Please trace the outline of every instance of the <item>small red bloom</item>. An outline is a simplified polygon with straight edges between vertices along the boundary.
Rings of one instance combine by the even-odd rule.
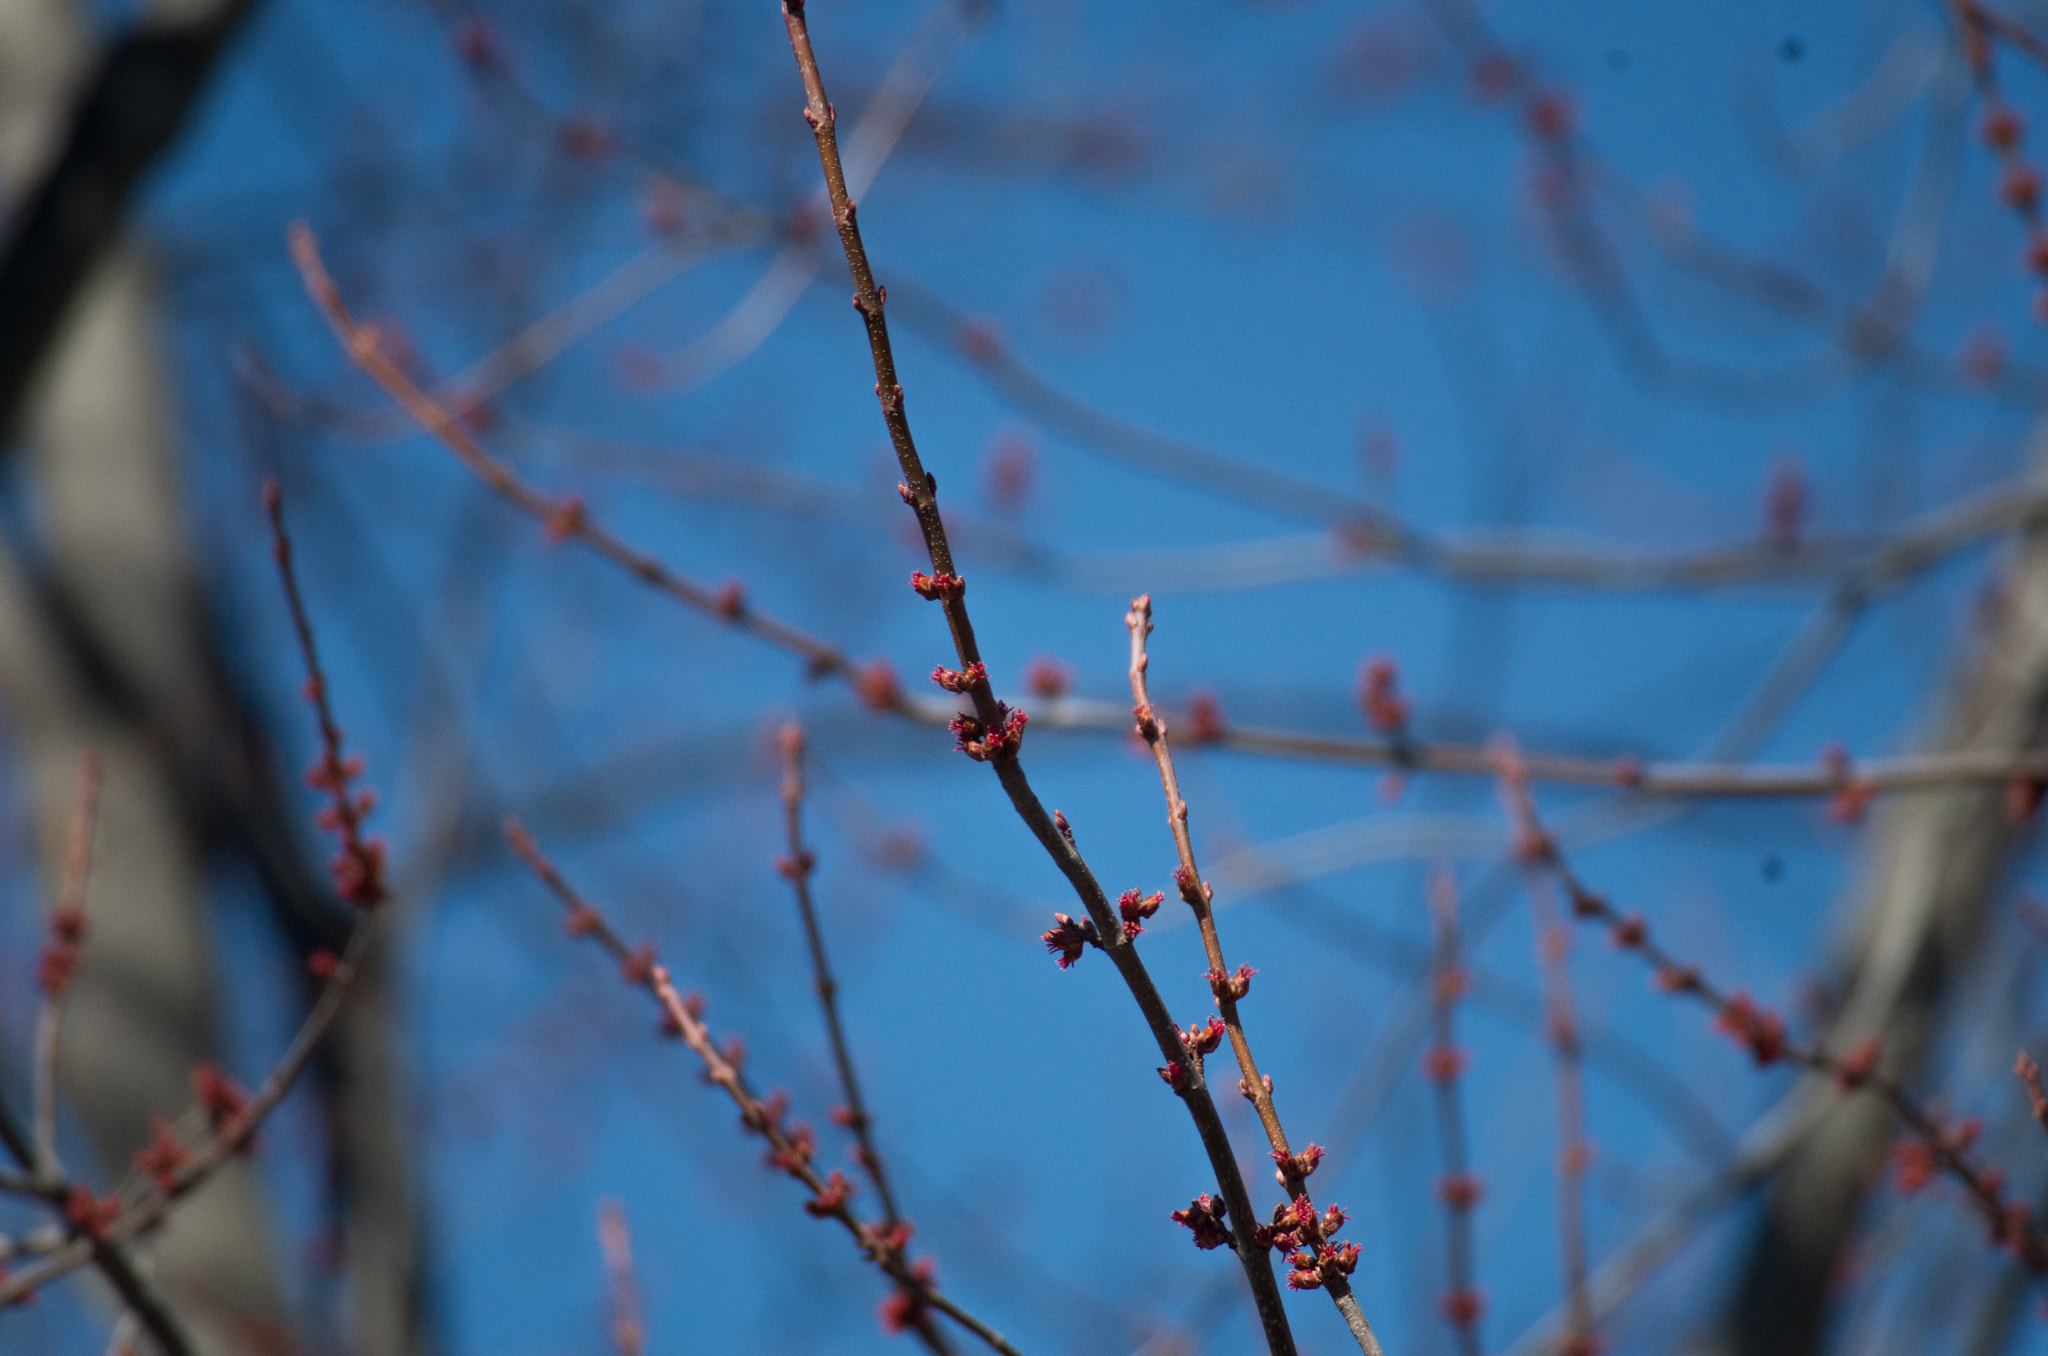
[[[1897,1187],[1902,1193],[1913,1194],[1925,1187],[1934,1177],[1937,1167],[1935,1156],[1931,1148],[1920,1140],[1904,1140],[1895,1146],[1893,1157]]]
[[[107,1230],[120,1215],[121,1202],[117,1194],[97,1199],[88,1187],[75,1185],[65,1205],[66,1219],[79,1234],[96,1239],[104,1238]]]
[[[207,1063],[193,1070],[191,1082],[198,1102],[216,1133],[244,1112],[249,1100],[247,1092],[215,1064]]]
[[[963,670],[956,671],[940,666],[932,671],[932,680],[944,689],[957,694],[964,694],[986,682],[986,669],[984,664],[978,661]]]
[[[930,600],[957,600],[964,597],[965,582],[963,577],[952,574],[927,575],[922,572],[913,572],[910,582],[912,587],[920,596]]]
[[[2001,105],[1989,110],[1984,119],[1981,131],[1985,143],[1993,149],[2006,150],[2016,147],[2025,132],[2022,118],[2009,107]]]
[[[1212,970],[1205,973],[1213,994],[1218,1002],[1242,1000],[1248,993],[1251,979],[1257,972],[1247,964],[1240,966],[1235,975],[1227,975],[1220,971]]]
[[[587,524],[587,515],[584,503],[579,496],[570,495],[559,502],[548,514],[543,523],[543,535],[548,544],[557,545],[581,533]]]
[[[1782,1020],[1775,1014],[1757,1004],[1744,992],[1738,991],[1731,995],[1715,1019],[1714,1028],[1748,1048],[1759,1066],[1768,1066],[1783,1057],[1785,1046],[1785,1033]]]
[[[1203,1056],[1214,1051],[1220,1045],[1226,1030],[1224,1023],[1219,1018],[1211,1016],[1203,1025],[1192,1025],[1181,1034],[1182,1042],[1195,1057]]]
[[[1067,915],[1055,913],[1055,927],[1042,934],[1042,940],[1050,953],[1056,957],[1058,966],[1063,970],[1074,964],[1079,958],[1087,945],[1100,945],[1099,934],[1092,920],[1077,921]]]
[[[151,1177],[166,1194],[173,1192],[177,1186],[177,1173],[191,1161],[191,1154],[178,1140],[170,1124],[158,1114],[151,1119],[152,1138],[149,1144],[134,1155],[134,1165],[140,1171]]]
[[[1125,891],[1119,898],[1118,905],[1126,938],[1132,938],[1144,931],[1143,920],[1152,917],[1163,903],[1163,893],[1156,892],[1149,896],[1142,896],[1137,888]]]
[[[1394,660],[1384,656],[1369,660],[1362,671],[1359,701],[1369,723],[1383,735],[1396,736],[1403,732],[1409,715],[1410,703],[1398,693],[1398,670]]]
[[[1226,1207],[1223,1200],[1205,1193],[1194,1198],[1188,1209],[1171,1211],[1170,1218],[1193,1232],[1195,1246],[1205,1250],[1226,1246],[1231,1242],[1225,1221]]]
[[[812,1200],[804,1202],[804,1209],[814,1217],[823,1218],[833,1216],[850,1201],[858,1187],[835,1168],[828,1176],[824,1190]]]

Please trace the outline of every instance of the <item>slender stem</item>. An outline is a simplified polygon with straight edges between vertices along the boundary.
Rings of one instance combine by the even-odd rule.
[[[689,580],[604,527],[575,496],[554,498],[528,483],[487,452],[447,409],[418,388],[385,354],[376,330],[353,319],[321,261],[316,239],[301,222],[292,229],[292,252],[307,287],[353,361],[495,493],[546,527],[551,538],[581,542],[648,586],[803,660],[808,675],[852,684],[871,707],[903,718],[943,726],[954,716],[952,705],[903,694],[881,670],[856,663],[842,648],[749,606],[742,595]],[[1767,765],[1711,761],[1655,763],[1633,756],[1601,757],[1530,751],[1521,758],[1530,781],[1623,790],[1638,796],[1681,799],[1809,797],[1928,789],[1955,784],[2048,781],[2048,751],[1981,751]],[[1217,734],[1217,746],[1255,756],[1491,778],[1497,775],[1494,752],[1485,746],[1355,738],[1283,728],[1231,725]],[[1129,729],[1125,711],[1068,698],[1040,708],[1031,720],[1040,727],[1121,735]],[[942,533],[932,559],[950,573],[951,557]]]
[[[1967,1123],[1951,1124],[1910,1093],[1896,1075],[1881,1068],[1882,1048],[1875,1036],[1848,1052],[1837,1052],[1816,1041],[1800,1042],[1788,1036],[1783,1019],[1741,991],[1726,991],[1659,945],[1642,915],[1619,913],[1606,898],[1585,885],[1539,820],[1525,788],[1508,798],[1521,827],[1519,854],[1527,866],[1547,872],[1563,891],[1574,918],[1605,927],[1617,949],[1634,953],[1652,969],[1658,989],[1699,1002],[1715,1014],[1715,1028],[1748,1050],[1759,1068],[1782,1062],[1826,1077],[1844,1092],[1866,1090],[1883,1100],[1907,1131],[1920,1161],[1917,1171],[1946,1173],[1960,1184],[1985,1223],[1992,1240],[2008,1250],[2036,1278],[2048,1277],[2048,1236],[2025,1203],[2006,1199],[2004,1171],[1980,1162],[1973,1152],[1977,1132]]]
[[[655,960],[651,947],[630,948],[603,914],[577,892],[515,819],[505,821],[506,840],[528,868],[565,908],[571,933],[589,938],[617,962],[625,981],[648,992],[662,1012],[663,1032],[682,1040],[704,1064],[706,1079],[721,1088],[740,1109],[742,1125],[769,1141],[772,1163],[813,1193],[806,1212],[841,1223],[867,1257],[901,1287],[914,1291],[920,1302],[948,1315],[1002,1356],[1022,1356],[1003,1336],[940,1292],[928,1274],[905,1258],[906,1234],[900,1229],[877,1228],[864,1223],[849,1207],[850,1192],[820,1176],[812,1164],[810,1147],[782,1123],[781,1111],[754,1094],[737,1063],[717,1046],[700,1014],[702,1004],[687,1000],[677,991],[667,968]]]
[[[140,1271],[129,1251],[113,1238],[76,1236],[34,1271],[45,1280],[90,1260],[114,1289],[124,1305],[165,1356],[197,1356],[198,1349],[149,1279]],[[0,1144],[24,1171],[33,1171],[35,1148],[4,1100],[0,1100]],[[41,1184],[42,1192],[52,1205],[59,1205],[71,1195],[72,1184],[60,1178]],[[0,1309],[4,1309],[41,1283],[40,1279],[15,1293],[16,1281],[0,1288]],[[71,1259],[65,1267],[48,1270],[58,1259]]]
[[[1440,1307],[1455,1331],[1461,1356],[1482,1356],[1483,1350],[1479,1323],[1484,1304],[1476,1287],[1472,1214],[1481,1186],[1471,1171],[1462,1095],[1463,1053],[1456,1040],[1456,1010],[1469,982],[1462,960],[1456,884],[1445,868],[1432,870],[1428,890],[1435,942],[1432,958],[1432,1045],[1425,1064],[1433,1085],[1444,1174],[1438,1188],[1447,1216],[1447,1290]]]
[[[598,1234],[609,1281],[613,1314],[611,1333],[618,1356],[644,1356],[645,1332],[627,1222],[622,1206],[616,1200],[605,1200],[600,1206]]]
[[[877,284],[857,225],[857,210],[848,193],[836,137],[836,118],[813,51],[803,0],[783,0],[785,24],[806,96],[805,116],[813,132],[833,218],[856,290],[854,302],[866,329],[882,414],[903,475],[898,491],[914,511],[934,573],[955,586],[937,589],[963,676],[979,674],[966,690],[982,731],[1004,730],[1010,714],[996,699],[986,677],[937,502],[935,481],[923,466],[911,433],[884,312],[885,296]],[[1012,804],[1080,896],[1116,967],[1137,1000],[1162,1054],[1172,1063],[1185,1057],[1179,1032],[1134,948],[1129,945],[1102,889],[1069,834],[1062,832],[1033,791],[1012,746],[989,757]],[[1269,1349],[1278,1356],[1295,1350],[1268,1250],[1256,1242],[1248,1193],[1207,1085],[1197,1070],[1180,1092],[1206,1149],[1233,1223],[1233,1244],[1247,1275]]]
[[[62,881],[52,920],[51,956],[64,952],[75,957],[85,928],[84,906],[102,778],[102,764],[96,752],[83,755]],[[64,1174],[57,1146],[57,1076],[60,1057],[63,999],[69,988],[69,971],[62,976],[46,975],[38,1014],[34,1056],[32,1115],[34,1139],[34,1173],[53,1180]]]
[[[837,983],[832,972],[809,881],[815,868],[815,854],[804,845],[802,834],[802,803],[806,788],[803,767],[805,739],[802,727],[793,721],[785,725],[779,738],[785,762],[781,788],[788,852],[777,867],[790,881],[805,931],[814,977],[814,986],[824,1018],[837,1071],[846,1100],[845,1119],[857,1142],[856,1157],[876,1188],[885,1226],[897,1225],[900,1215],[882,1159],[872,1140],[872,1118],[861,1092],[837,1006]],[[925,1314],[918,1313],[917,1333],[929,1348],[943,1356],[951,1350],[943,1335]]]
[[[1176,877],[1180,893],[1197,920],[1209,966],[1208,979],[1241,1074],[1240,1089],[1253,1104],[1270,1145],[1281,1183],[1292,1200],[1307,1208],[1296,1217],[1316,1221],[1306,1182],[1322,1152],[1315,1146],[1304,1156],[1293,1153],[1273,1102],[1271,1082],[1259,1072],[1238,1009],[1239,998],[1249,989],[1250,967],[1231,976],[1213,916],[1213,888],[1201,878],[1192,847],[1188,807],[1180,791],[1171,753],[1169,731],[1149,699],[1147,639],[1152,629],[1150,596],[1134,598],[1126,618],[1130,639],[1129,678],[1135,704],[1136,729],[1153,754],[1165,794],[1169,824],[1180,862]],[[1352,1292],[1347,1271],[1331,1261],[1319,1223],[1314,1225],[1315,1234],[1302,1242],[1316,1257],[1316,1276],[1342,1314],[1355,1340],[1368,1356],[1378,1356],[1380,1347]]]

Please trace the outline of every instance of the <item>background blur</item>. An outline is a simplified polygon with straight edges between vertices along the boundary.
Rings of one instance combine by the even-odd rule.
[[[922,558],[901,505],[777,4],[257,0],[215,8],[0,0],[0,149],[14,253],[0,273],[0,736],[7,843],[0,1072],[24,1087],[42,905],[81,747],[107,749],[111,783],[67,1079],[71,1162],[118,1164],[208,1051],[253,1083],[297,1022],[303,955],[337,935],[301,770],[315,747],[255,490],[280,476],[340,715],[378,790],[398,888],[387,955],[249,1168],[214,1185],[162,1242],[165,1289],[222,1352],[592,1353],[608,1347],[598,1201],[626,1206],[654,1351],[878,1351],[881,1281],[736,1131],[732,1110],[505,852],[497,823],[514,812],[630,936],[646,936],[814,1125],[838,1102],[780,853],[773,729],[794,714],[811,730],[820,898],[880,1142],[945,1288],[1032,1352],[1249,1351],[1241,1273],[1167,1218],[1213,1182],[1129,999],[1100,955],[1059,972],[1037,936],[1072,899],[985,769],[711,618],[686,612],[504,507],[348,365],[288,264],[285,224],[308,220],[349,303],[504,459],[673,565],[898,672],[908,688],[950,654],[936,614],[903,586]],[[1872,565],[1887,534],[1974,496],[2027,492],[2048,346],[1950,10],[1934,3],[1331,3],[815,0],[811,20],[895,329],[912,422],[950,510],[990,671],[1008,694],[1041,657],[1069,667],[1076,696],[1127,706],[1125,604],[1153,593],[1155,694],[1212,693],[1226,720],[1361,735],[1360,662],[1395,656],[1420,738],[1570,752],[1795,761],[2037,739],[2048,682],[2044,550],[1984,532],[1902,570]],[[1555,1099],[1526,900],[1487,779],[1383,774],[1182,746],[1181,771],[1229,956],[1261,971],[1245,1019],[1292,1135],[1330,1147],[1316,1193],[1353,1211],[1360,1299],[1392,1353],[1445,1353],[1442,1167],[1424,1076],[1429,868],[1456,876],[1478,977],[1463,1013],[1487,1349],[1507,1350],[1558,1301]],[[1571,957],[1587,1037],[1595,1260],[1665,1226],[1668,1255],[1604,1326],[1614,1350],[1969,1352],[2048,1348],[2030,1293],[1943,1188],[1903,1198],[1881,1176],[1884,1132],[1838,1117],[1731,1186],[1754,1122],[1795,1092],[1588,932]],[[1887,1041],[1948,1111],[1987,1116],[1989,1152],[2030,1196],[2048,1180],[2011,1055],[2042,1040],[2034,844],[1995,792],[1887,798],[1859,825],[1821,800],[1665,802],[1538,788],[1580,872],[1699,966],[1822,1032],[1863,980],[1874,928],[1913,958],[1883,1007]],[[1109,888],[1172,889],[1158,778],[1128,741],[1038,720],[1023,756]],[[1383,513],[1445,537],[1586,545],[1614,563],[1580,584],[1389,565],[1355,526]],[[87,1279],[0,1319],[6,1351],[100,1351],[108,1319]],[[1171,899],[1142,945],[1183,1022],[1209,1011],[1199,940]],[[1736,584],[1645,581],[1629,562],[1718,546],[1755,565]],[[67,234],[25,236],[29,205],[82,157],[89,191]],[[1278,1200],[1249,1108],[1224,1100],[1257,1199]],[[2000,51],[1997,75],[2016,109],[2041,110],[2048,73]],[[1347,1342],[1326,1298],[1290,1301],[1306,1351]],[[1574,129],[1544,138],[1537,89]]]

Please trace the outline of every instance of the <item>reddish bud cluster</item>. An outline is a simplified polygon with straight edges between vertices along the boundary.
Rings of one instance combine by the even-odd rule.
[[[1206,691],[1196,691],[1189,698],[1187,738],[1193,745],[1219,742],[1225,737],[1226,727],[1219,701],[1214,694]]]
[[[1219,1004],[1243,999],[1248,993],[1251,979],[1257,972],[1246,963],[1240,966],[1234,974],[1226,974],[1219,970],[1211,970],[1205,973],[1215,999]]]
[[[552,508],[543,521],[543,538],[549,545],[559,545],[571,538],[580,535],[587,525],[587,513],[582,497],[572,494],[562,499]]]
[[[953,574],[926,575],[922,572],[913,572],[910,579],[911,587],[922,597],[928,600],[958,600],[964,597],[965,579]]]
[[[1194,1198],[1188,1209],[1172,1211],[1170,1216],[1175,1222],[1192,1231],[1196,1248],[1207,1250],[1227,1246],[1231,1240],[1225,1219],[1226,1207],[1224,1200],[1205,1193]]]
[[[1122,921],[1125,938],[1132,938],[1144,931],[1143,920],[1148,919],[1156,913],[1163,902],[1163,893],[1156,892],[1148,896],[1142,896],[1137,888],[1124,891],[1117,902]]]
[[[216,1065],[209,1063],[192,1070],[191,1081],[196,1099],[215,1133],[220,1133],[232,1122],[242,1116],[249,1104],[249,1095],[243,1088]]]
[[[360,755],[340,755],[342,732],[335,728],[325,735],[326,750],[306,776],[311,788],[329,793],[331,804],[315,820],[320,829],[336,834],[341,842],[329,864],[330,878],[338,897],[365,910],[385,900],[385,847],[381,839],[362,837],[361,822],[375,809],[375,793],[367,789],[357,793],[351,787],[364,771]]]
[[[59,997],[69,987],[83,958],[82,944],[88,925],[82,910],[74,907],[65,907],[52,912],[48,926],[49,938],[39,956],[37,971],[38,984],[44,994],[53,999]]]
[[[841,1171],[834,1169],[829,1174],[824,1189],[814,1199],[804,1202],[804,1210],[814,1217],[825,1218],[839,1214],[846,1206],[858,1189],[856,1184],[847,1179]]]
[[[1226,1032],[1226,1027],[1220,1019],[1212,1016],[1204,1024],[1194,1024],[1181,1033],[1181,1041],[1192,1057],[1198,1060],[1219,1047]]]
[[[1320,1145],[1311,1143],[1298,1153],[1288,1154],[1275,1149],[1268,1154],[1276,1164],[1276,1177],[1284,1187],[1291,1180],[1305,1180],[1315,1172],[1326,1152]],[[1332,1225],[1330,1231],[1334,1232],[1336,1226]]]
[[[1184,1093],[1190,1085],[1189,1069],[1176,1060],[1155,1070],[1165,1083],[1177,1093]]]
[[[1424,1069],[1427,1077],[1433,1082],[1442,1083],[1450,1082],[1461,1076],[1468,1066],[1467,1054],[1457,1046],[1435,1046],[1427,1052],[1424,1059]]]
[[[1914,1139],[1899,1142],[1894,1148],[1893,1159],[1897,1189],[1906,1194],[1914,1194],[1924,1188],[1937,1174],[1937,1162],[1933,1149],[1922,1141]]]
[[[1866,1084],[1874,1073],[1881,1053],[1881,1045],[1877,1037],[1873,1036],[1866,1039],[1836,1063],[1834,1070],[1837,1081],[1844,1090],[1853,1090]]]
[[[104,1239],[108,1230],[119,1216],[121,1209],[121,1200],[117,1194],[110,1194],[103,1198],[96,1198],[90,1189],[83,1185],[74,1185],[65,1203],[65,1218],[76,1233],[94,1239]]]
[[[1746,1046],[1759,1066],[1768,1066],[1784,1056],[1786,1044],[1785,1028],[1781,1018],[1749,997],[1747,993],[1738,990],[1729,997],[1719,1010],[1713,1024],[1715,1030],[1727,1035],[1738,1044]]]
[[[878,1311],[881,1324],[885,1332],[894,1335],[919,1327],[926,1321],[929,1305],[918,1290],[900,1287],[883,1300]],[[915,1281],[928,1285],[936,1279],[936,1264],[931,1258],[923,1258],[909,1265]]]
[[[1182,899],[1192,907],[1199,908],[1213,899],[1213,887],[1202,881],[1184,865],[1173,869],[1172,878]]]
[[[1076,920],[1064,914],[1055,913],[1055,926],[1041,935],[1049,953],[1056,957],[1058,966],[1063,970],[1074,964],[1088,945],[1100,945],[1099,934],[1092,920]]]
[[[190,1163],[192,1155],[179,1141],[171,1125],[160,1114],[151,1117],[151,1142],[134,1155],[133,1163],[137,1170],[152,1178],[167,1195],[176,1190],[178,1173]]]
[[[992,729],[985,726],[978,718],[964,714],[956,716],[948,726],[956,738],[956,749],[977,761],[993,761],[1014,754],[1020,746],[1028,717],[1026,713],[998,701],[996,707],[1000,724]]]
[[[1575,112],[1569,99],[1560,91],[1546,89],[1528,100],[1525,110],[1526,121],[1532,134],[1546,142],[1562,142],[1572,134],[1576,123]]]
[[[952,670],[942,666],[934,668],[931,675],[933,681],[947,691],[962,695],[987,682],[986,666],[977,660],[964,670]]]
[[[746,598],[744,585],[736,580],[729,580],[720,586],[713,598],[713,611],[724,620],[736,622],[745,614]]]
[[[1385,656],[1372,659],[1364,667],[1361,674],[1359,701],[1369,724],[1383,735],[1394,737],[1404,734],[1410,711],[1410,702],[1398,693],[1398,670],[1394,660]]]
[[[1318,1289],[1335,1276],[1349,1276],[1356,1268],[1360,1250],[1356,1244],[1335,1244],[1332,1239],[1349,1217],[1340,1206],[1332,1204],[1319,1215],[1306,1196],[1301,1196],[1276,1208],[1271,1226],[1258,1226],[1254,1236],[1259,1245],[1289,1251],[1289,1287],[1298,1290]]]

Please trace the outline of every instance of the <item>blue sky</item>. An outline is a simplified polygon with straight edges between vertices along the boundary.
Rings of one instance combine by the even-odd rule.
[[[654,1350],[879,1350],[876,1280],[735,1133],[732,1114],[495,845],[487,826],[517,811],[630,933],[648,936],[815,1124],[835,1097],[784,883],[767,731],[793,713],[814,729],[820,892],[882,1141],[947,1288],[1031,1350],[1124,1352],[1173,1327],[1215,1352],[1248,1349],[1228,1261],[1193,1249],[1166,1213],[1213,1184],[1130,1003],[1099,955],[1061,974],[1034,936],[1072,902],[989,778],[932,730],[878,721],[783,657],[660,600],[499,507],[428,440],[355,422],[249,417],[252,365],[297,395],[381,420],[389,406],[346,366],[288,269],[284,223],[310,220],[352,305],[404,340],[423,374],[451,375],[648,249],[647,184],[664,167],[784,222],[807,201],[817,174],[775,5],[483,6],[518,82],[464,67],[459,13],[411,4],[282,0],[258,13],[190,143],[152,191],[142,225],[163,259],[193,515],[238,652],[289,716],[290,656],[252,490],[267,470],[283,477],[346,723],[368,754],[407,893],[407,1038],[449,1350],[523,1355],[600,1349],[604,1318],[595,1203],[616,1195],[634,1223]],[[2027,410],[1975,390],[1930,391],[1891,366],[1783,381],[1841,354],[1830,332],[1677,267],[1610,194],[1594,212],[1665,350],[1778,388],[1756,399],[1633,366],[1553,243],[1531,142],[1509,105],[1481,101],[1427,13],[1314,1],[1111,6],[1017,0],[963,39],[860,206],[877,269],[992,325],[1014,357],[1073,401],[1387,509],[1427,530],[1533,530],[1635,552],[1760,539],[1773,469],[1800,466],[1816,533],[1877,533],[2022,470]],[[1740,707],[1821,596],[1812,582],[1693,593],[1481,588],[1390,568],[1243,588],[1157,555],[1322,533],[1248,502],[1118,463],[1003,400],[941,336],[903,325],[898,343],[913,426],[954,510],[989,668],[1012,691],[1036,655],[1066,661],[1083,696],[1123,702],[1124,603],[1141,588],[1159,599],[1152,674],[1162,694],[1213,691],[1230,719],[1364,733],[1351,694],[1365,656],[1396,655],[1422,736],[1673,759],[1702,748]],[[1933,5],[1495,4],[1487,17],[1540,81],[1565,91],[1602,166],[1736,252],[1784,265],[1845,306],[1869,295],[1919,191],[1939,228],[1914,341],[1941,359],[1992,333],[2021,367],[2044,358],[2020,251]],[[487,445],[696,579],[744,579],[751,602],[915,678],[948,657],[935,613],[902,587],[912,552],[855,319],[829,270],[730,371],[648,387],[648,361],[708,334],[770,267],[762,245],[720,250],[495,400]],[[1264,896],[1218,888],[1225,948],[1261,971],[1246,1019],[1295,1138],[1356,1147],[1316,1188],[1353,1211],[1361,1296],[1391,1352],[1447,1351],[1434,1123],[1416,1055],[1397,1039],[1417,987],[1373,936],[1426,937],[1424,828],[1449,823],[1485,970],[1534,985],[1527,903],[1495,860],[1503,816],[1484,781],[1420,778],[1389,803],[1375,774],[1196,751],[1183,770],[1203,857],[1354,824],[1352,863]],[[1821,961],[1865,844],[1811,803],[1703,806],[1584,843],[1580,869],[1718,976],[1792,1012]],[[1477,1003],[1465,1014],[1487,1342],[1504,1346],[1555,1301],[1553,1078],[1536,1024]],[[1873,605],[1757,753],[1782,761],[1909,748],[1961,644],[1995,552],[1976,547]],[[1156,776],[1119,741],[1032,730],[1024,758],[1110,888],[1164,888],[1172,858]],[[1589,934],[1571,960],[1587,1020],[1625,1034],[1735,1134],[1785,1087]],[[1712,1165],[1625,1077],[1590,1069],[1591,1246],[1601,1257]],[[843,114],[855,112],[932,16],[921,4],[816,0],[818,50]],[[1743,1214],[1723,1213],[1609,1329],[1619,1351],[1662,1345],[1712,1313]],[[1183,1022],[1207,1014],[1198,939],[1168,911],[1145,951]],[[1843,147],[1807,135],[1888,62],[1926,78]],[[1948,1097],[1957,1110],[2006,1107],[2009,1047],[1950,1051]],[[1086,564],[1070,578],[1017,569],[976,544],[978,522]],[[874,864],[875,825],[914,826],[936,866],[910,877]],[[1033,450],[1024,506],[992,502],[987,458],[1007,438]],[[225,907],[222,945],[250,974],[276,962],[250,909]],[[1291,1308],[1306,1350],[1341,1349],[1329,1304],[1304,1295]],[[242,1064],[261,1067],[275,1009],[251,983]],[[306,1213],[287,1122],[273,1164],[287,1215]],[[1971,1227],[1926,1201],[1902,1215],[1924,1239]],[[1849,1307],[1860,1324],[1912,1304],[1873,1283]],[[2043,73],[2005,62],[2009,97],[2037,110]],[[602,154],[564,150],[564,119],[605,129]],[[1242,1156],[1264,1161],[1253,1123],[1231,1108]],[[468,829],[440,856],[435,838],[457,807]],[[1544,794],[1553,816],[1590,809],[1586,795]]]

